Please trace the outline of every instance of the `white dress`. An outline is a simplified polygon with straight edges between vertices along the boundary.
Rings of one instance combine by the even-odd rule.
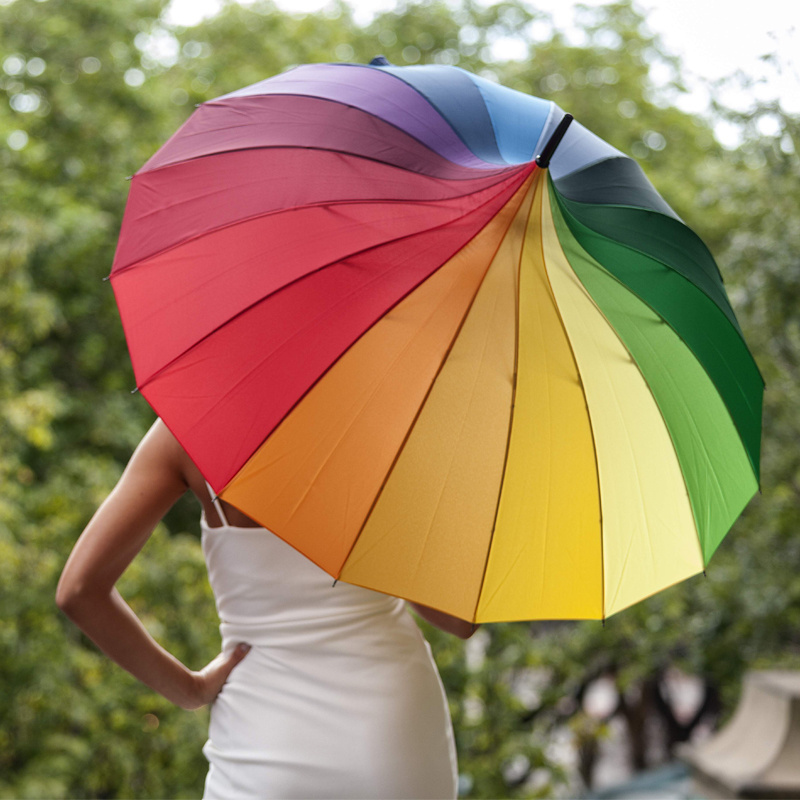
[[[202,519],[202,543],[218,611],[224,653],[245,641],[253,648],[235,668],[211,708],[209,736],[203,751],[210,764],[203,798],[455,798],[457,785],[457,766],[452,728],[443,687],[426,641],[401,600],[338,582],[266,529],[230,526],[217,505],[224,527],[210,528]]]

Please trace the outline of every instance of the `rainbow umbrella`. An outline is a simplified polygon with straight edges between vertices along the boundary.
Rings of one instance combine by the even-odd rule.
[[[220,496],[284,539],[336,578],[420,602],[472,621],[603,618],[701,570],[758,487],[762,384],[709,252],[651,186],[636,163],[568,117],[552,102],[519,93],[450,66],[394,67],[379,58],[370,65],[309,64],[203,104],[134,177],[111,276],[139,388]]]

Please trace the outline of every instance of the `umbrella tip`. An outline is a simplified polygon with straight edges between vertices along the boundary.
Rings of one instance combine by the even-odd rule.
[[[565,135],[568,128],[574,118],[571,114],[565,114],[543,148],[541,154],[536,156],[534,160],[537,166],[543,169],[548,168],[556,149]]]
[[[386,57],[382,55],[378,55],[372,59],[369,63],[370,66],[391,66],[391,64]]]

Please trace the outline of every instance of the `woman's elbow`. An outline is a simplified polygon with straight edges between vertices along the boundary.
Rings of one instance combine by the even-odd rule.
[[[467,640],[473,636],[480,626],[479,624],[471,623],[465,623],[464,627],[459,625],[457,629],[451,631],[454,635],[463,640]]]
[[[57,587],[55,595],[55,602],[57,607],[67,616],[71,616],[71,612],[76,604],[77,599],[77,595],[72,586],[66,585],[61,580]]]
[[[463,619],[415,602],[410,603],[418,615],[434,626],[445,632],[456,636],[464,640],[469,639],[480,626],[476,623],[470,622]]]
[[[57,587],[55,597],[55,601],[58,608],[68,617],[73,620],[77,617],[81,615],[81,611],[87,606],[88,594],[85,585],[81,582],[70,577],[63,573]]]

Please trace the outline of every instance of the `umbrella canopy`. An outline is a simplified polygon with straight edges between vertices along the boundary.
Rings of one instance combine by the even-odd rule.
[[[574,121],[546,168],[540,157],[565,114],[553,103],[508,89],[450,66],[396,67],[377,60],[372,65],[320,64],[303,66],[202,105],[134,177],[111,276],[139,388],[220,496],[274,532],[337,578],[423,603],[472,621],[603,618],[702,569],[758,487],[763,382],[741,334],[713,257],[652,187],[636,163]]]

